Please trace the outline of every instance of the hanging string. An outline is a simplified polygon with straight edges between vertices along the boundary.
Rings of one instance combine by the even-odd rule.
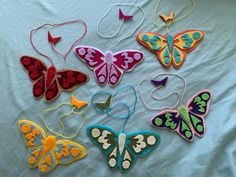
[[[124,23],[124,19],[122,19],[120,24],[118,28],[114,33],[110,35],[108,35],[100,34],[102,33],[98,30],[100,29],[100,25],[101,21],[103,21],[105,17],[109,14],[111,10],[114,6],[121,7],[125,6],[125,7],[129,6],[127,7],[134,7],[138,8],[141,12],[143,16],[140,22],[131,33],[127,35],[122,38],[121,38],[116,42],[112,45],[108,47],[110,48],[107,49],[110,49],[118,45],[121,41],[126,39],[129,38],[134,35],[134,34],[143,23],[145,18],[145,13],[142,7],[137,5],[129,4],[114,4],[112,5],[111,5],[109,9],[99,20],[97,24],[97,29],[96,31],[98,35],[102,38],[112,38],[116,36],[120,31]]]
[[[133,114],[135,110],[137,102],[137,95],[134,87],[130,86],[126,86],[129,87],[132,89],[132,90],[135,97],[134,104],[133,105],[133,109],[130,109],[133,111],[130,112],[130,116],[128,117],[127,118],[124,123],[123,125],[122,132],[124,132],[126,125],[128,121]]]
[[[50,45],[53,51],[60,56],[64,58],[65,61],[67,56],[68,55],[77,43],[79,42],[86,36],[87,32],[87,26],[85,22],[81,20],[72,20],[74,21],[70,21],[57,24],[51,24],[47,23],[40,26],[35,29],[31,30],[30,35],[30,41],[31,45],[37,53],[43,56],[48,59],[51,63],[53,66],[54,64],[52,58],[42,52],[38,49],[37,48],[34,44],[33,39],[33,34],[34,34],[39,30],[43,28],[50,27],[57,27],[65,25],[77,23],[81,23],[84,27],[84,31],[82,35],[74,42],[70,48],[66,53],[65,55],[64,55],[57,51],[52,43],[50,43]]]
[[[70,139],[71,139],[79,135],[81,128],[84,126],[87,119],[86,115],[83,112],[77,111],[74,110],[78,107],[74,106],[73,107],[70,102],[65,102],[58,105],[59,106],[53,107],[48,109],[43,112],[42,120],[47,130],[53,134],[57,136],[54,137],[58,137],[59,136],[63,138]],[[61,116],[60,116],[58,121],[60,125],[61,129],[61,132],[56,132],[49,128],[49,127],[46,122],[45,118],[45,114],[48,112],[55,110],[63,106],[72,106],[72,111],[66,113]],[[68,116],[72,114],[81,115],[83,119],[83,121],[82,123],[75,134],[70,136],[67,136],[63,135],[65,130],[64,125],[62,122],[65,118],[69,118]]]
[[[192,7],[189,12],[184,15],[180,17],[175,19],[175,17],[171,23],[165,24],[166,28],[167,26],[167,31],[169,34],[169,28],[172,24],[177,22],[183,20],[192,14],[195,8],[196,4],[195,0],[191,0],[192,4]],[[156,6],[154,10],[153,17],[153,23],[156,28],[159,28],[160,26],[157,22],[157,15],[158,17],[157,13],[161,2],[161,0],[157,0],[157,2]]]
[[[139,90],[138,88],[140,98],[145,107],[149,109],[150,110],[161,111],[159,110],[170,109],[175,108],[181,103],[186,91],[186,83],[185,79],[181,76],[177,74],[165,73],[160,73],[151,79],[151,80],[155,80],[155,79],[160,77],[163,76],[172,76],[177,77],[182,80],[183,84],[183,91],[175,91],[171,92],[168,94],[162,97],[158,97],[154,96],[154,92],[158,91],[162,86],[159,86],[155,88],[151,91],[151,98],[156,101],[162,101],[174,95],[177,95],[178,99],[176,103],[174,105],[162,107],[152,107],[147,104],[146,103],[143,98],[142,91],[141,93],[141,88],[142,84],[146,81],[149,81],[150,83],[150,79],[144,79],[139,82]],[[183,94],[180,94],[181,93]]]
[[[134,87],[132,86],[125,86],[120,89],[114,94],[112,94],[108,92],[100,92],[96,93],[92,96],[91,101],[92,105],[96,111],[100,113],[107,114],[108,117],[112,118],[121,119],[125,119],[125,121],[122,128],[122,132],[123,132],[127,123],[129,119],[133,114],[135,111],[136,106],[137,102],[137,95]],[[110,107],[107,108],[103,111],[99,110],[96,106],[96,101],[99,96],[103,96],[106,95],[110,96],[111,94],[112,98],[114,98],[120,93],[126,91],[124,90],[130,89],[132,92],[134,96],[134,100],[131,105],[133,106],[129,106],[129,104],[122,102],[116,103]],[[126,110],[127,108],[127,114],[122,116],[118,115],[115,115],[111,113],[112,109],[119,107],[119,106],[123,106]]]
[[[92,97],[91,101],[92,105],[97,112],[104,114],[104,113],[108,115],[108,117],[120,119],[127,119],[127,117],[131,116],[132,113],[131,112],[129,106],[125,103],[117,103],[111,107],[122,107],[123,107],[125,111],[126,110],[127,114],[123,115],[114,115],[110,113],[112,109],[113,108],[109,107],[105,108],[104,110],[100,110],[96,105],[95,100],[100,96],[108,95],[106,96],[109,96],[107,97],[112,96],[113,99],[114,97],[114,95],[109,94],[111,93],[105,92],[97,92],[99,93],[95,93]]]

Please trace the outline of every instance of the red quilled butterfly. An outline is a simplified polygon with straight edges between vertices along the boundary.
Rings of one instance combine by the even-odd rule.
[[[61,91],[71,91],[75,89],[77,87],[85,83],[89,80],[89,77],[85,74],[81,72],[76,70],[68,69],[57,70],[53,65],[49,67],[42,61],[36,58],[28,56],[23,56],[20,60],[21,63],[25,69],[27,73],[33,84],[33,94],[35,98],[38,98],[44,95],[45,100],[47,101],[51,101],[53,100],[60,95]]]

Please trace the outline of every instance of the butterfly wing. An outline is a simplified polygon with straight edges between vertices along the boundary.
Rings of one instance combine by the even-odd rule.
[[[138,64],[143,61],[144,57],[144,54],[142,52],[133,50],[127,50],[125,51],[121,51],[114,54],[113,56],[116,60],[115,59],[114,64],[124,71],[129,72],[133,70],[136,66]]]
[[[95,76],[97,81],[100,85],[104,85],[108,79],[109,78],[114,78],[112,77],[116,78],[120,76],[122,74],[120,70],[119,70],[115,67],[113,66],[115,65],[111,65],[110,69],[108,68],[108,64],[106,63],[104,63],[95,70],[94,71]]]
[[[74,70],[60,70],[56,72],[56,78],[49,87],[46,91],[45,98],[47,101],[51,101],[55,99],[58,95],[59,96],[62,90],[67,91],[71,91],[78,87],[79,86],[87,82],[88,80],[88,76],[85,74],[81,72]]]
[[[33,91],[34,97],[38,98],[39,97],[43,95],[45,91],[45,73],[47,73],[47,67],[45,63],[36,58],[28,56],[22,56],[20,60],[20,61],[27,73],[33,84]]]
[[[160,128],[169,129],[169,130],[177,132],[180,136],[189,141],[191,141],[194,139],[194,135],[193,131],[186,121],[183,118],[177,111],[173,110],[165,110],[155,115],[152,119],[151,117],[150,123],[155,126]]]
[[[30,168],[35,168],[40,165],[40,162],[42,157],[44,146],[42,145],[37,147],[31,148],[29,148],[29,150],[27,158],[28,164]]]
[[[40,163],[39,167],[38,169],[40,174],[45,174],[53,170],[57,165],[57,164],[61,164],[64,165],[69,164],[86,156],[86,148],[81,145],[72,141],[66,140],[57,140],[56,143],[55,147],[49,152],[46,154]]]
[[[185,31],[175,35],[174,38],[174,46],[172,52],[172,56],[173,58],[172,63],[175,68],[179,68],[182,65],[186,58],[186,53],[189,52],[190,52],[195,49],[204,36],[204,32],[199,30],[189,30]]]
[[[96,144],[106,157],[109,167],[114,168],[118,166],[118,151],[119,153],[118,147],[117,136],[115,132],[109,128],[108,127],[100,126],[92,126],[87,128],[87,133],[89,137],[94,144]]]
[[[39,174],[43,175],[48,173],[52,171],[57,165],[58,164],[57,159],[56,159],[53,151],[52,150],[50,151],[43,157],[38,166],[38,170]]]
[[[47,89],[46,88],[45,95],[45,100],[48,101],[52,101],[57,98],[60,94],[61,92],[61,90],[58,86],[58,82],[55,78]]]
[[[146,131],[142,131],[144,132],[139,132],[131,134],[130,133],[127,137],[127,146],[132,152],[134,154],[139,157],[142,157],[149,153],[150,151],[158,145],[159,145],[160,141],[160,137],[159,135],[152,132]]]
[[[108,75],[107,79],[110,86],[114,86],[118,84],[122,78],[124,72],[122,71],[124,70],[119,69],[115,64],[111,64],[110,68],[108,70],[109,75]]]
[[[134,133],[127,135],[126,140],[125,147],[121,156],[120,157],[120,162],[119,167],[122,172],[125,172],[132,168],[136,161],[136,157],[142,157],[146,155],[154,148],[160,143],[160,139],[159,135],[156,134],[151,132],[146,131],[144,132],[140,132]]]
[[[137,64],[138,64],[143,60],[144,54],[141,52],[133,50],[128,51],[128,50],[126,51],[122,51],[118,52],[113,55],[114,59],[115,59],[111,65],[109,70],[109,74],[108,81],[110,86],[114,86],[118,84],[121,79],[123,75],[124,71],[129,72],[133,70]]]
[[[66,91],[71,91],[78,87],[79,86],[85,83],[89,80],[89,77],[85,74],[81,72],[74,70],[60,70],[56,73],[57,77],[57,80],[61,88]]]
[[[163,67],[167,68],[171,66],[171,60],[172,60],[170,51],[169,50],[166,37],[158,33],[154,32],[142,32],[138,34],[137,34],[136,38],[139,43],[144,46],[148,49],[153,53],[156,54],[159,61],[162,65]]]
[[[119,158],[119,162],[118,167],[119,168],[121,172],[126,172],[133,167],[136,162],[136,157],[132,152],[131,150],[126,147],[125,146],[122,154],[118,154]]]
[[[37,166],[38,166],[39,163],[41,159],[41,157],[43,150],[43,142],[46,137],[46,133],[45,132],[41,127],[34,123],[30,121],[26,120],[22,120],[18,121],[18,128],[24,140],[25,145],[29,148],[28,158],[27,156],[29,167],[33,168]]]
[[[56,71],[56,76],[55,78],[47,89],[46,88],[45,97],[46,101],[51,101],[55,99],[55,98],[59,96],[62,90],[67,91],[71,91],[73,90],[79,86],[87,82],[88,80],[88,76],[85,74],[81,72],[74,70],[65,70],[67,69],[63,70]]]
[[[203,90],[199,92],[190,99],[187,104],[187,108],[194,114],[196,114],[204,117],[208,113],[211,100],[212,96],[211,92],[209,92],[211,91],[206,89],[204,90]]]
[[[19,120],[18,123],[18,128],[24,140],[25,145],[29,148],[33,148],[43,144],[43,140],[46,138],[46,134],[44,130],[39,126],[33,122],[26,120]]]
[[[86,46],[80,46],[75,49],[75,53],[81,60],[85,62],[90,69],[94,70],[94,74],[97,81],[100,85],[104,85],[107,80],[109,73],[107,65],[104,59],[104,55],[103,52],[98,49],[92,47]]]
[[[67,140],[59,140],[57,141],[56,142],[56,147],[54,149],[55,158],[57,159],[58,163],[59,164],[63,164],[63,165],[72,163],[72,162],[80,159],[85,157],[87,153],[86,148],[83,146],[75,142]]]
[[[81,145],[72,141],[66,140],[58,140],[57,142],[56,140],[56,145],[43,157],[39,164],[39,166],[38,168],[39,174],[43,174],[41,175],[48,173],[54,169],[58,164],[60,164],[64,165],[69,164],[86,156],[86,148]]]
[[[103,52],[98,49],[92,47],[86,46],[79,46],[75,48],[75,53],[79,59],[80,59],[87,64],[87,66],[91,68],[92,69],[96,68],[97,67],[104,63],[104,62],[103,58],[104,56]]]
[[[211,100],[212,96],[211,92],[208,90],[203,90],[199,92],[190,99],[187,104],[187,108],[189,111],[189,117],[192,125],[194,129],[196,134],[200,137],[201,137],[204,135],[205,129],[204,117],[206,116],[209,110]]]

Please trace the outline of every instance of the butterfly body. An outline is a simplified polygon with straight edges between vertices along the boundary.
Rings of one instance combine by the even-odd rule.
[[[172,35],[168,35],[167,38],[167,40],[169,52],[172,52],[173,48],[173,44],[174,40],[173,42],[174,39]]]
[[[150,121],[151,124],[160,128],[163,128],[171,130],[176,132],[182,137],[188,141],[192,141],[194,138],[194,134],[195,134],[200,137],[204,136],[205,130],[205,117],[207,114],[209,109],[211,98],[211,92],[208,90],[203,90],[198,93],[192,97],[189,101],[185,107],[185,105],[181,105],[177,110],[168,109],[161,112],[154,116]]]
[[[48,67],[45,63],[40,60],[33,57],[27,56],[23,56],[20,61],[23,66],[27,72],[29,77],[33,83],[33,93],[36,98],[38,98],[44,95],[46,101],[50,101],[54,100],[57,96],[59,96],[62,90],[67,91],[71,91],[75,89],[77,87],[87,82],[89,77],[85,74],[81,72],[74,70],[70,69],[66,70],[58,70],[53,66]]]
[[[119,150],[119,154],[122,155],[124,150],[126,139],[126,134],[122,133],[119,134],[118,144]]]
[[[104,56],[104,58],[107,64],[107,67],[108,71],[111,71],[112,67],[111,69],[112,65],[114,65],[113,57],[113,53],[111,51],[107,51]]]
[[[175,68],[179,68],[184,62],[186,58],[186,52],[190,52],[196,48],[199,42],[203,39],[205,33],[199,30],[188,30],[183,32],[182,32],[175,35],[174,36],[169,34],[166,36],[164,36],[156,32],[143,32],[139,33],[136,37],[138,42],[142,45],[149,49],[152,52],[157,55],[159,62],[164,66],[162,67],[169,68],[172,64]]]
[[[48,69],[46,76],[46,88],[48,88],[52,83],[55,77],[56,73],[56,68],[54,66],[50,66]]]
[[[133,50],[122,51],[115,53],[110,52],[112,51],[108,51],[104,53],[98,49],[92,47],[86,46],[80,46],[75,49],[75,51],[76,55],[84,62],[85,62],[90,69],[94,70],[94,74],[97,81],[100,85],[104,85],[107,81],[110,86],[115,86],[120,81],[123,76],[123,73],[132,71],[135,67],[138,64],[142,61],[144,56],[141,52]]]
[[[111,129],[107,127],[101,126],[92,126],[87,129],[87,133],[92,142],[98,146],[105,156],[109,167],[113,168],[117,168],[121,170],[121,172],[125,172],[133,166],[135,162],[137,157],[141,157],[144,156],[160,143],[160,137],[156,134],[148,131],[132,133],[133,134],[120,133],[116,133]]]
[[[66,140],[57,140],[55,136],[47,136],[44,130],[36,124],[30,121],[24,120],[19,120],[18,123],[18,127],[21,134],[24,140],[25,145],[28,147],[29,151],[28,158],[27,157],[29,167],[34,168],[38,167],[39,174],[45,174],[51,171],[59,164],[68,164],[74,161],[82,158],[86,156],[86,149],[81,145],[72,141]]]

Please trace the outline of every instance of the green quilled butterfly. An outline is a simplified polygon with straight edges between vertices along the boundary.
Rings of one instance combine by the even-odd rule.
[[[177,110],[169,109],[163,111],[157,114],[153,117],[150,119],[150,123],[156,127],[168,129],[176,132],[187,141],[192,141],[194,138],[195,134],[199,137],[203,136],[205,132],[205,123],[204,121],[205,117],[208,113],[209,108],[212,96],[211,92],[208,90],[202,90],[192,97],[188,102],[186,106],[182,105],[178,108],[178,112]]]

